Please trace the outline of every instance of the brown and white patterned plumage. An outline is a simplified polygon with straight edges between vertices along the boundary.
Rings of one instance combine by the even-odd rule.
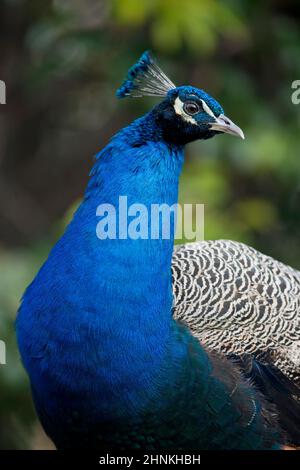
[[[241,243],[223,240],[185,244],[175,248],[173,256],[172,267],[174,302],[174,317],[188,325],[194,335],[209,349],[223,353],[236,359],[244,370],[264,391],[276,404],[282,417],[283,427],[289,432],[292,428],[290,440],[297,441],[300,437],[300,345],[300,272],[273,259]]]

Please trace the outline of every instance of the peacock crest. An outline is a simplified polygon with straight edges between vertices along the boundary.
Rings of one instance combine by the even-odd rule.
[[[166,96],[168,92],[176,87],[172,81],[167,76],[157,64],[151,55],[149,51],[143,53],[138,62],[133,65],[129,70],[126,78],[121,86],[116,93],[118,98],[131,97],[154,96],[161,97]]]

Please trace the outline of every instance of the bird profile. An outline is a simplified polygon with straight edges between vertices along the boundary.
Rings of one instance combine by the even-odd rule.
[[[279,449],[289,442],[278,416],[279,396],[272,401],[272,390],[264,394],[268,382],[267,373],[263,374],[265,388],[255,385],[241,361],[245,359],[238,348],[230,348],[223,337],[211,335],[210,331],[224,328],[224,337],[229,337],[240,320],[243,328],[243,312],[256,301],[234,295],[240,292],[259,297],[269,279],[270,262],[261,263],[258,268],[262,274],[260,281],[252,289],[248,267],[257,263],[260,255],[253,251],[246,258],[241,245],[211,245],[211,251],[204,245],[187,245],[174,251],[175,218],[170,219],[170,237],[117,237],[98,239],[96,230],[100,204],[119,209],[121,197],[125,195],[129,206],[140,204],[150,211],[153,204],[172,206],[177,203],[179,179],[184,161],[184,147],[190,142],[226,134],[244,138],[243,131],[227,117],[221,105],[205,91],[190,85],[176,87],[146,52],[129,71],[124,82],[117,92],[118,97],[158,96],[161,100],[154,108],[119,131],[97,155],[83,199],[72,220],[23,296],[16,324],[18,343],[23,362],[30,379],[34,403],[43,427],[58,449],[134,450]],[[277,275],[287,283],[293,278],[294,291],[297,295],[298,276],[283,268],[280,275],[276,264]],[[228,319],[242,300],[244,306],[231,324]],[[278,315],[287,316],[290,306],[288,301],[282,309],[277,301]],[[260,356],[254,346],[250,352],[256,366]],[[214,347],[218,338],[222,339],[224,347]],[[253,323],[252,328],[263,329],[263,324]],[[276,354],[276,341],[271,340],[272,350]],[[280,331],[292,341],[285,329]],[[280,400],[288,389],[283,388]],[[251,326],[246,332],[251,337]]]
[[[180,129],[183,121],[188,124],[194,125],[194,131],[199,131],[199,126],[203,123],[202,129],[208,122],[210,132],[206,136],[202,134],[202,138],[208,138],[214,135],[213,131],[229,133],[240,137],[244,140],[244,135],[243,131],[224,115],[223,109],[218,102],[204,91],[192,86],[186,86],[176,87],[173,83],[156,63],[152,57],[149,51],[145,51],[138,62],[129,69],[127,76],[123,83],[116,93],[118,98],[131,97],[135,98],[146,96],[165,97],[167,103],[173,103],[175,114],[182,119],[176,127]],[[164,116],[160,116],[167,121],[168,127],[171,123],[168,117],[169,108],[167,108]],[[199,132],[196,133],[191,130],[188,137],[189,141],[194,140],[190,137],[195,133],[194,139],[199,138]],[[175,122],[171,127],[175,128]]]

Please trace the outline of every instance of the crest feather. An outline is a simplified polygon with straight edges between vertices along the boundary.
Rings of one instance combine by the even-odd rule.
[[[137,63],[132,66],[129,70],[126,78],[121,86],[117,91],[116,94],[118,98],[123,98],[128,96],[132,97],[153,96],[166,96],[169,90],[176,88],[172,82],[165,74],[156,63],[152,57],[149,51],[145,51],[142,55]]]

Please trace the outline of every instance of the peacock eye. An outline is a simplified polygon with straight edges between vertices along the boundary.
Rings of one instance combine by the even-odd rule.
[[[193,115],[199,112],[200,111],[200,107],[198,103],[194,102],[185,102],[183,108],[184,112],[188,114],[189,115]]]

